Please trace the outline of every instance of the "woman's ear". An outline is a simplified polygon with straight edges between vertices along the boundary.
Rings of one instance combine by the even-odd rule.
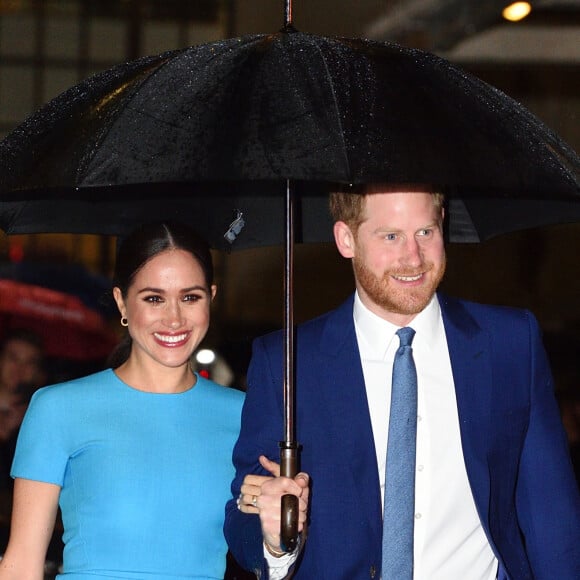
[[[354,236],[349,226],[345,222],[337,221],[334,225],[333,231],[334,233],[335,243],[340,254],[346,258],[353,258],[355,254],[355,241]]]
[[[122,317],[126,317],[126,309],[121,289],[118,287],[113,287],[113,296],[120,314]]]

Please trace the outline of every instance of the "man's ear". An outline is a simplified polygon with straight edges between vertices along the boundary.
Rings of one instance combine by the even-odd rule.
[[[334,233],[335,243],[340,254],[346,258],[353,258],[355,253],[355,238],[349,226],[345,222],[337,221],[334,225],[333,231]]]
[[[440,215],[440,219],[439,224],[441,232],[444,233],[445,221],[445,211],[443,207],[441,209]]]

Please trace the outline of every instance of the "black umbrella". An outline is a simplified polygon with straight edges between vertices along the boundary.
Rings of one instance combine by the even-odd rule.
[[[293,379],[292,250],[294,242],[330,239],[325,193],[337,186],[355,189],[367,182],[430,183],[449,193],[449,239],[469,242],[519,228],[580,220],[580,159],[562,140],[522,106],[498,90],[435,55],[389,43],[311,35],[294,31],[286,2],[286,25],[280,33],[244,36],[174,51],[123,64],[90,78],[62,94],[22,124],[0,144],[0,227],[8,233],[65,232],[120,234],[145,220],[174,217],[190,222],[217,248],[285,243],[285,430],[281,456],[284,474],[295,474],[297,446],[294,436]],[[295,539],[290,532],[284,535],[291,546]]]
[[[482,240],[499,233],[525,227],[578,219],[577,199],[580,194],[580,161],[574,151],[522,106],[493,87],[432,54],[391,44],[357,39],[324,38],[287,29],[282,33],[235,38],[161,54],[121,65],[82,82],[48,104],[9,135],[0,146],[0,190],[1,196],[0,227],[10,234],[42,231],[120,234],[143,220],[167,214],[190,218],[218,248],[227,245],[221,238],[239,208],[245,215],[245,231],[236,242],[237,247],[283,242],[283,235],[276,214],[283,216],[285,180],[292,180],[294,191],[300,191],[305,216],[296,235],[298,242],[329,238],[317,219],[327,211],[319,194],[327,192],[327,183],[357,184],[375,181],[431,183],[443,187],[458,203],[450,208],[450,240]],[[210,193],[212,208],[207,225],[197,218],[206,212]],[[173,200],[161,207],[160,198]]]

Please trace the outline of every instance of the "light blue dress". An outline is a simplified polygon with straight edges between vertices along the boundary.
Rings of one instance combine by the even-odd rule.
[[[64,580],[130,579],[135,580],[174,580],[186,578],[223,579],[227,547],[223,535],[224,505],[231,496],[230,485],[234,475],[231,456],[239,431],[243,393],[211,382],[198,375],[195,387],[180,394],[159,394],[140,391],[127,386],[109,369],[80,379],[44,388],[35,393],[21,427],[11,474],[16,477],[61,485],[60,502],[64,527],[64,571],[58,578]]]

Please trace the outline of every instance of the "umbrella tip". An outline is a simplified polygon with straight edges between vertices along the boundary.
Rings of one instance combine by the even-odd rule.
[[[280,32],[285,33],[295,33],[299,31],[293,26],[292,5],[292,0],[285,0],[284,5],[284,25],[280,31]]]
[[[293,32],[294,30],[292,24],[293,17],[292,16],[292,0],[285,0],[284,5],[284,26],[281,31],[284,32]]]

